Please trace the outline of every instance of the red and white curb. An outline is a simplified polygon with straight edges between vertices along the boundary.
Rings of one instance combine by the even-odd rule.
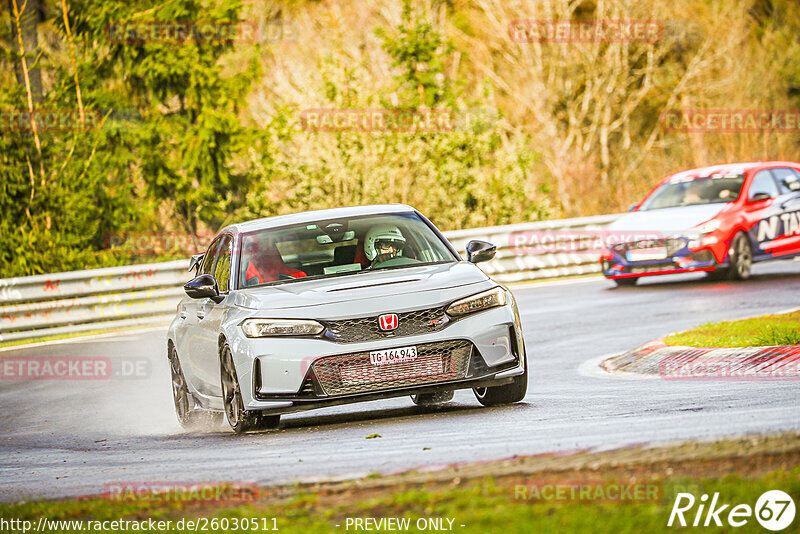
[[[611,357],[605,357],[599,364],[601,370],[609,375],[629,377],[635,376],[676,380],[800,380],[800,345],[782,346],[729,348],[707,347],[701,348],[667,345],[660,339],[645,344],[633,350]]]

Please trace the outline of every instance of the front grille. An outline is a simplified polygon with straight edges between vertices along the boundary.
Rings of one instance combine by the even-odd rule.
[[[364,393],[435,383],[466,378],[469,367],[473,347],[472,343],[466,340],[447,341],[417,345],[417,357],[414,361],[393,363],[376,366],[370,363],[369,351],[325,357],[317,360],[312,365],[311,370],[326,395],[342,395]]]
[[[612,247],[614,251],[623,256],[627,251],[653,248],[660,247],[665,247],[669,258],[685,247],[686,243],[683,239],[675,238],[667,239],[651,239],[617,244]]]
[[[677,269],[678,265],[673,262],[663,262],[665,263],[649,264],[641,266],[633,266],[626,272],[633,273],[643,273],[654,272]]]
[[[390,331],[382,331],[379,326],[378,315],[351,319],[322,321],[326,329],[324,336],[328,340],[340,343],[353,343],[374,341],[394,337],[400,337],[424,334],[441,330],[453,320],[445,312],[445,307],[439,307],[398,313],[398,327]]]

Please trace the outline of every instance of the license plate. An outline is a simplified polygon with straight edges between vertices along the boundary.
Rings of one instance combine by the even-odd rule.
[[[374,351],[370,352],[370,363],[374,366],[378,366],[396,363],[413,361],[417,359],[417,346],[408,346],[410,347],[405,347],[379,351]]]
[[[662,260],[668,258],[666,247],[653,247],[655,248],[650,248],[627,251],[627,257],[628,261],[643,261]]]

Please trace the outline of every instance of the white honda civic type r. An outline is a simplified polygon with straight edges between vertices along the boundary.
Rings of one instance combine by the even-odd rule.
[[[188,429],[204,418],[225,416],[236,433],[276,427],[281,414],[340,404],[410,395],[415,404],[426,405],[451,401],[455,389],[471,388],[484,406],[522,401],[527,391],[527,363],[518,310],[511,292],[485,275],[475,264],[495,257],[495,246],[478,240],[468,243],[466,262],[428,219],[406,205],[379,205],[325,210],[272,217],[229,226],[220,231],[204,254],[191,258],[196,277],[184,285],[186,294],[168,331],[168,355],[171,367],[174,401],[178,419]]]

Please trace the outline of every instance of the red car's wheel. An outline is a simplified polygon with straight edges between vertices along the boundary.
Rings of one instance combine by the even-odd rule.
[[[752,248],[748,238],[743,232],[739,231],[731,241],[728,251],[728,255],[729,263],[728,267],[722,268],[710,273],[709,276],[713,279],[745,280],[750,278],[753,260]]]

